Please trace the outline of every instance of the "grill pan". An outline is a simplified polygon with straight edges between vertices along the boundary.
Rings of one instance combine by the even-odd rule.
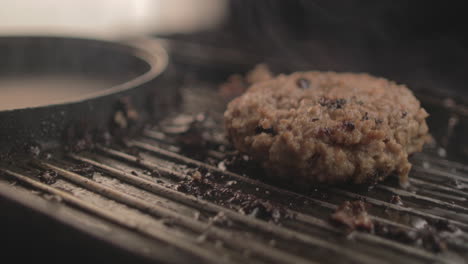
[[[182,99],[175,109],[159,110],[163,117],[157,124],[144,127],[140,135],[126,139],[124,144],[96,144],[93,149],[75,152],[50,151],[51,155],[27,156],[15,161],[3,161],[0,165],[0,198],[12,213],[5,217],[11,230],[6,237],[13,241],[28,237],[29,233],[23,233],[20,219],[25,215],[36,215],[27,224],[38,230],[48,225],[34,225],[35,219],[43,219],[37,223],[57,223],[47,227],[47,233],[59,233],[63,235],[43,240],[56,242],[73,254],[80,255],[84,251],[91,255],[87,259],[103,258],[108,261],[130,259],[136,262],[189,263],[395,263],[466,263],[468,220],[468,166],[462,162],[463,144],[454,145],[467,119],[463,114],[464,104],[460,102],[447,103],[444,97],[419,96],[429,113],[435,113],[428,122],[438,142],[446,138],[445,149],[438,145],[428,146],[424,151],[412,157],[413,169],[410,175],[411,189],[401,189],[395,176],[369,189],[361,189],[349,186],[323,187],[301,190],[287,188],[264,181],[260,170],[246,162],[229,164],[227,158],[232,150],[222,137],[222,112],[225,106],[216,91],[217,85],[231,73],[245,71],[251,66],[246,63],[228,64],[224,67],[211,63],[220,58],[227,62],[234,52],[211,48],[201,52],[204,47],[186,43],[162,41],[171,54],[174,73],[169,82],[171,88],[178,90]],[[329,217],[341,203],[360,199],[371,205],[369,212],[374,223],[382,228],[371,233],[357,230],[349,232],[330,223]],[[261,208],[245,211],[243,205],[232,202],[232,194],[272,204],[279,209],[280,218],[259,214]],[[190,181],[201,176],[214,188],[213,196],[207,195],[208,189],[197,192]],[[34,252],[42,246],[34,243],[21,249]],[[43,250],[39,252],[49,258],[61,252]],[[459,120],[450,130],[447,125],[454,115]],[[392,202],[392,196],[400,196],[403,204]],[[67,240],[64,234],[73,234],[74,241]],[[213,54],[212,58],[202,58],[199,54]]]
[[[148,107],[148,93],[158,85],[158,94],[169,94],[171,91],[163,91],[166,86],[160,84],[165,77],[155,78],[165,70],[167,63],[167,56],[161,47],[141,40],[125,43],[114,43],[96,40],[53,37],[0,37],[0,79],[6,79],[27,82],[28,78],[34,78],[27,86],[38,85],[33,81],[48,75],[50,79],[58,78],[63,79],[55,91],[40,90],[36,91],[22,87],[8,88],[4,83],[3,97],[10,89],[21,95],[15,97],[19,104],[12,103],[0,110],[0,149],[1,153],[24,151],[27,145],[38,145],[42,147],[58,146],[64,139],[66,129],[97,131],[106,129],[116,109],[119,98],[130,97],[135,108]],[[94,89],[81,94],[72,94],[74,82],[87,81],[82,85],[89,86],[89,81],[95,79],[100,81]],[[56,92],[63,92],[63,96],[52,103],[38,101],[43,97],[53,97]],[[28,98],[29,104],[21,102],[20,98]],[[76,124],[81,124],[81,128],[75,128]],[[47,88],[47,80],[42,89]],[[74,131],[74,133],[83,133],[83,131]]]

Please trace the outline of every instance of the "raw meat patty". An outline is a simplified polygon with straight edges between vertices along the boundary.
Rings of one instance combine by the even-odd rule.
[[[382,78],[373,77],[367,74],[359,74],[311,71],[282,75],[269,79],[265,78],[251,85],[245,93],[231,102],[224,115],[227,135],[230,140],[239,151],[248,154],[261,163],[270,176],[287,180],[302,184],[351,182],[356,183],[373,183],[393,173],[399,174],[401,183],[406,183],[411,166],[407,155],[420,150],[429,137],[425,119],[428,115],[419,102],[407,87]]]

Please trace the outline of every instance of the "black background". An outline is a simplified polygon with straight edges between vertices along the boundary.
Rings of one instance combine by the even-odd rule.
[[[233,46],[254,50],[266,57],[283,57],[288,70],[303,70],[307,69],[366,72],[385,77],[407,84],[414,89],[435,89],[452,92],[468,94],[465,84],[468,80],[466,71],[468,59],[467,13],[461,2],[453,1],[357,1],[293,0],[285,1],[263,0],[232,0],[230,4],[230,16],[221,31],[234,39]]]

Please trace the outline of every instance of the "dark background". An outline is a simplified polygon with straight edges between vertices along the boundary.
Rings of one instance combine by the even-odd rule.
[[[360,1],[290,0],[286,1],[270,0],[231,0],[229,18],[219,30],[177,37],[248,51],[266,60],[274,58],[283,60],[280,71],[301,70],[324,70],[366,72],[407,84],[413,89],[435,89],[454,95],[454,91],[468,95],[465,84],[468,80],[466,72],[468,59],[468,35],[466,31],[466,10],[461,3],[438,1],[372,1],[368,0]]]

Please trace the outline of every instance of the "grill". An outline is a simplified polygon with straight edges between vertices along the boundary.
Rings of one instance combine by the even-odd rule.
[[[446,139],[444,148],[429,146],[424,152],[412,156],[413,169],[410,175],[411,189],[399,188],[397,176],[368,189],[344,186],[338,187],[324,187],[308,190],[287,189],[261,179],[261,173],[255,176],[255,168],[226,166],[226,158],[231,150],[222,137],[222,104],[215,91],[220,79],[207,78],[202,65],[204,61],[193,54],[174,54],[173,65],[179,73],[176,85],[180,85],[181,105],[158,124],[145,128],[141,136],[126,141],[126,145],[97,145],[93,150],[76,153],[63,153],[57,150],[37,158],[30,157],[0,164],[0,198],[17,206],[28,208],[52,222],[91,237],[91,241],[97,241],[112,248],[108,256],[119,256],[116,252],[124,252],[128,258],[167,263],[301,263],[426,263],[466,263],[468,246],[468,166],[459,162],[463,146],[453,145],[461,124],[466,121],[463,104],[447,105],[446,101],[420,97],[430,112],[438,110],[441,114],[432,120],[432,127],[442,127],[436,137]],[[197,195],[183,188],[185,183],[201,175],[213,186],[222,187],[223,192],[240,194],[271,203],[278,208],[279,216],[263,217],[255,208],[246,213],[239,204],[230,203],[230,195],[218,195],[212,200],[209,196]],[[356,230],[348,231],[330,223],[329,218],[343,201],[362,200],[371,205],[369,212],[376,228],[372,233]],[[203,141],[203,148],[187,149],[184,141],[187,137],[187,125],[199,119],[210,125],[192,140]],[[400,196],[404,204],[391,202],[394,196]],[[457,126],[448,126],[455,116],[459,121]],[[241,65],[237,65],[220,71],[231,72]],[[176,43],[177,49],[187,53],[190,49],[183,49]],[[215,57],[230,58],[225,55]]]

